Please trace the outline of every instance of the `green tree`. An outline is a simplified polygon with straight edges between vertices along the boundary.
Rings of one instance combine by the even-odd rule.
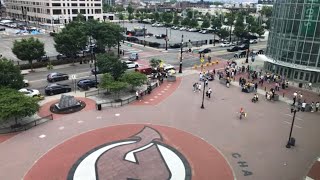
[[[238,16],[236,21],[234,31],[233,30],[234,35],[238,37],[239,38],[243,38],[246,34],[247,32],[243,21],[243,19],[244,21],[243,16]]]
[[[222,39],[224,39],[228,37],[229,35],[229,31],[227,29],[223,28],[221,28],[221,29],[217,31],[217,35]]]
[[[225,24],[231,26],[229,25],[233,25],[235,18],[236,18],[234,13],[226,13],[225,16],[226,20],[227,18],[227,22],[225,22]]]
[[[62,54],[67,55],[65,56],[70,57],[74,58],[78,52],[82,50],[86,45],[87,41],[87,36],[85,30],[84,32],[84,27],[83,23],[75,21],[73,21],[66,26],[66,28],[62,29],[62,31],[54,36],[54,40],[55,44],[54,45],[57,51]]]
[[[184,26],[189,26],[191,20],[189,18],[185,18],[181,21],[181,25]]]
[[[220,5],[224,5],[224,3],[219,1],[215,1],[214,3],[213,1],[213,5],[217,5],[215,6]]]
[[[85,22],[86,20],[86,18],[83,14],[79,13],[78,12],[76,19],[76,21],[81,22]]]
[[[161,60],[160,59],[152,58],[149,62],[150,66],[154,69],[157,69],[159,66],[161,62]]]
[[[197,19],[191,19],[190,24],[189,23],[190,27],[195,28],[197,28],[199,25]]]
[[[272,7],[267,6],[263,6],[260,12],[260,13],[268,18],[270,18],[272,15]]]
[[[220,29],[222,26],[222,24],[220,18],[216,17],[213,17],[211,20],[211,26],[214,28]]]
[[[259,36],[259,39],[263,34],[264,36],[265,31],[263,27],[262,26],[258,26],[256,31],[255,34],[256,32]]]
[[[126,70],[127,69],[127,65],[119,60],[118,57],[105,54],[98,54],[96,58],[97,62],[97,67],[98,67],[100,72],[105,73],[110,73],[115,80],[118,80]]]
[[[31,97],[26,96],[23,94],[13,89],[5,88],[0,88],[0,121],[13,120],[15,120],[17,124],[17,120],[22,118],[25,117],[34,115],[38,110],[39,106],[36,99]]]
[[[163,21],[167,24],[170,24],[172,22],[173,18],[173,14],[170,12],[164,12],[163,14],[162,12],[162,17]]]
[[[27,39],[22,39],[21,41],[17,40],[14,41],[12,51],[17,57],[19,59],[24,61],[28,61],[31,66],[31,70],[33,70],[33,68],[32,61],[38,59],[43,56],[45,55],[44,47],[44,43],[41,42],[37,39],[33,37],[31,37]]]
[[[118,17],[119,15],[119,20],[124,20],[124,16],[123,13],[119,13]]]
[[[154,15],[154,20],[156,21],[160,21],[161,17],[160,19],[160,14],[157,12],[155,12]]]
[[[187,17],[190,19],[194,18],[193,17],[193,11],[191,9],[187,9]]]
[[[203,22],[201,26],[201,28],[209,28],[210,27],[210,23],[209,19],[206,18]]]
[[[132,20],[133,19],[133,15],[132,15],[134,11],[134,9],[130,3],[127,8],[127,12],[129,13],[129,18],[127,19]]]
[[[114,11],[113,7],[108,4],[105,4],[104,2],[103,7],[103,12],[105,13],[110,12],[114,12]]]
[[[133,18],[134,20],[134,16],[131,14],[129,14],[128,19],[130,22]]]
[[[122,81],[127,83],[131,85],[132,89],[132,90],[136,87],[138,87],[142,85],[147,81],[147,77],[146,75],[139,72],[133,71],[128,71],[130,72],[126,72],[122,75],[121,80]]]
[[[180,20],[179,16],[174,16],[173,23],[175,26],[179,26],[180,24]]]
[[[23,79],[23,75],[22,77],[21,72],[18,66],[16,66],[10,61],[4,58],[1,58],[0,61],[0,87],[6,87],[14,89],[18,89],[22,88],[24,84]]]
[[[115,10],[117,12],[122,12],[126,10],[122,7],[124,6],[118,5],[116,5]]]
[[[119,95],[120,91],[126,88],[127,88],[128,84],[126,82],[118,81],[114,80],[114,79],[111,74],[107,73],[104,73],[102,77],[99,86],[100,88],[109,90],[110,91],[116,95],[116,100],[120,99],[119,98]]]

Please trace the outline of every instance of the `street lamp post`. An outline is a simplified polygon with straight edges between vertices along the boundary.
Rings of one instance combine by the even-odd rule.
[[[181,49],[180,54],[181,52],[180,58],[179,71],[179,73],[182,73],[182,60],[183,46],[183,35],[182,33],[181,46],[180,44]]]
[[[145,27],[145,23],[144,25],[144,29],[143,27],[144,35],[144,48],[146,44],[145,37],[146,32],[144,31],[146,31]]]
[[[215,47],[215,37],[217,28],[215,26],[214,31],[214,35],[213,44]]]
[[[168,28],[166,28],[166,44],[165,49],[167,52],[167,48],[168,34]]]
[[[90,41],[91,55],[91,62],[95,61],[94,62],[94,70],[95,74],[94,72],[95,78],[95,83],[96,81],[95,86],[97,89],[97,81],[98,83],[97,78],[97,68],[95,55],[94,50],[94,46],[92,44],[92,39],[90,36]]]
[[[203,91],[202,102],[201,109],[204,109],[204,101],[205,87],[205,80],[203,80],[204,84],[203,85]]]
[[[292,148],[290,147],[295,145],[295,138],[291,137],[292,136],[292,132],[294,124],[296,112],[300,111],[298,110],[300,109],[295,106],[292,106],[291,109],[291,113],[293,113],[293,118],[290,131],[289,138],[287,143],[286,148]]]
[[[248,59],[250,51],[250,37],[247,43],[248,47],[248,49],[247,50],[245,63],[248,63]]]

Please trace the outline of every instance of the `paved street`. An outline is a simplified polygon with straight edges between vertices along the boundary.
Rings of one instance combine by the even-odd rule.
[[[192,84],[198,80],[198,74],[182,76],[182,81],[178,88],[172,93],[163,93],[165,97],[160,103],[140,106],[130,105],[120,108],[104,109],[103,111],[89,110],[65,116],[23,132],[0,144],[0,157],[3,162],[0,166],[0,179],[37,179],[66,179],[72,164],[86,152],[95,147],[108,142],[129,137],[133,133],[139,131],[139,127],[149,126],[157,130],[164,135],[163,141],[179,151],[186,158],[193,172],[198,172],[198,168],[202,169],[208,166],[203,164],[214,162],[215,168],[205,173],[212,173],[225,172],[217,179],[228,179],[230,174],[240,180],[255,179],[302,179],[307,173],[315,158],[320,150],[319,135],[319,113],[298,113],[292,135],[296,138],[296,147],[289,149],[285,148],[289,133],[292,116],[287,103],[277,102],[271,103],[262,99],[257,104],[250,101],[252,94],[245,94],[240,92],[240,88],[232,86],[228,89],[217,81],[210,82],[209,87],[213,88],[213,97],[209,99],[205,98],[205,109],[200,109],[202,93],[192,92]],[[202,156],[210,149],[214,150],[217,158],[198,165],[197,159],[208,159],[213,152],[207,154],[207,158]],[[242,106],[249,115],[240,121],[237,112]],[[198,180],[212,180],[210,174],[203,174],[203,177],[192,177]],[[224,164],[221,158],[225,160],[229,167],[221,168],[220,164]],[[149,96],[162,96],[161,92]],[[116,126],[123,124],[131,124],[134,126]],[[190,133],[193,137],[188,136],[180,131]],[[148,96],[142,100],[151,101]],[[11,173],[11,168],[15,168],[15,173]],[[164,85],[170,91],[170,85]],[[209,147],[201,145],[209,143]],[[47,172],[53,175],[47,177]],[[169,127],[176,129],[173,132]]]

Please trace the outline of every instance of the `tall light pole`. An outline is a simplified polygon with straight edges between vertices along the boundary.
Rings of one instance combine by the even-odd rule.
[[[293,118],[290,131],[289,138],[287,143],[286,148],[291,148],[291,146],[295,146],[295,138],[291,137],[292,136],[292,132],[294,124],[296,112],[298,112],[300,109],[295,106],[292,106],[291,109],[291,113],[293,113]]]
[[[91,62],[95,61],[94,62],[94,70],[95,74],[94,72],[95,78],[95,83],[96,81],[95,86],[97,89],[97,81],[98,83],[97,78],[97,68],[95,55],[94,50],[94,46],[92,44],[92,39],[90,35],[90,41],[91,55]]]
[[[250,51],[250,36],[247,43],[248,49],[247,50],[245,63],[248,63],[248,59]],[[246,19],[244,19],[244,23],[247,27]]]
[[[179,73],[182,73],[182,61],[183,47],[183,35],[182,33],[181,46],[180,44],[181,49],[180,54],[181,52],[180,58],[179,71]]]
[[[166,28],[166,43],[165,50],[167,51],[168,50],[167,46],[168,36],[168,28]]]
[[[204,101],[205,87],[205,80],[203,80],[204,84],[203,85],[203,91],[202,102],[201,109],[204,109]]]
[[[217,28],[215,26],[214,28],[214,36],[213,43],[215,47],[215,36]]]
[[[144,48],[146,44],[145,37],[146,32],[144,31],[146,31],[145,27],[145,23],[144,25],[144,29],[143,27],[144,35]]]

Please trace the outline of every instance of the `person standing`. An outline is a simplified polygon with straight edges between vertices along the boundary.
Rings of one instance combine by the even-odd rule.
[[[293,107],[295,105],[297,96],[298,95],[297,92],[294,92],[293,95]]]
[[[198,83],[198,89],[200,93],[201,90],[201,83]]]
[[[196,92],[197,88],[197,83],[194,83],[193,86],[193,91]]]
[[[316,112],[320,111],[319,110],[320,103],[318,102],[316,102],[315,107]]]
[[[137,89],[136,94],[136,100],[139,100],[139,93]]]
[[[258,83],[256,82],[254,86],[255,90],[256,93],[258,88]]]
[[[311,104],[311,112],[314,112],[315,105],[313,101]]]
[[[304,112],[306,107],[306,102],[305,99],[301,106],[302,110],[302,112]]]

